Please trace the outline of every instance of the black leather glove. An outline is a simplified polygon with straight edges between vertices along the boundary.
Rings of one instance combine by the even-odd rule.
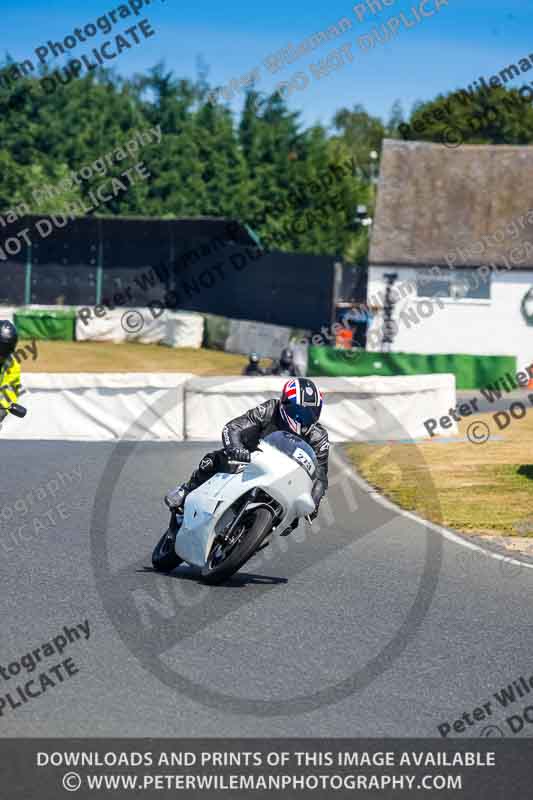
[[[251,459],[250,454],[248,450],[244,448],[230,448],[225,450],[228,460],[233,461],[244,462],[249,463]]]

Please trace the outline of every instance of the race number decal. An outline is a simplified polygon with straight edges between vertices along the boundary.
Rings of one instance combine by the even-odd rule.
[[[308,455],[304,450],[300,448],[296,448],[293,453],[293,458],[301,464],[312,479],[314,476],[315,470],[315,466],[312,459]]]

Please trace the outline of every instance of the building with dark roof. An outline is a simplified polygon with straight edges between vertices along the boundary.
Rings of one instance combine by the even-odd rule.
[[[369,259],[368,305],[378,308],[368,338],[368,349],[426,353],[459,353],[483,355],[515,355],[520,367],[533,362],[533,147],[473,145],[452,148],[433,143],[386,140],[383,149]]]

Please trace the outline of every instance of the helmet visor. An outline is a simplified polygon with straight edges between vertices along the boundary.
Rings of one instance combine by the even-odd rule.
[[[287,404],[284,406],[287,416],[289,417],[295,422],[301,425],[302,432],[306,432],[310,428],[317,422],[320,416],[321,407],[311,406],[306,406]]]

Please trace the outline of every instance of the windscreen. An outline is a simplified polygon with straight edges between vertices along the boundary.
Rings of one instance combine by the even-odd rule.
[[[278,431],[269,435],[265,438],[265,442],[279,450],[301,465],[313,480],[315,476],[317,467],[317,461],[315,453],[308,443],[296,435],[288,432]]]

